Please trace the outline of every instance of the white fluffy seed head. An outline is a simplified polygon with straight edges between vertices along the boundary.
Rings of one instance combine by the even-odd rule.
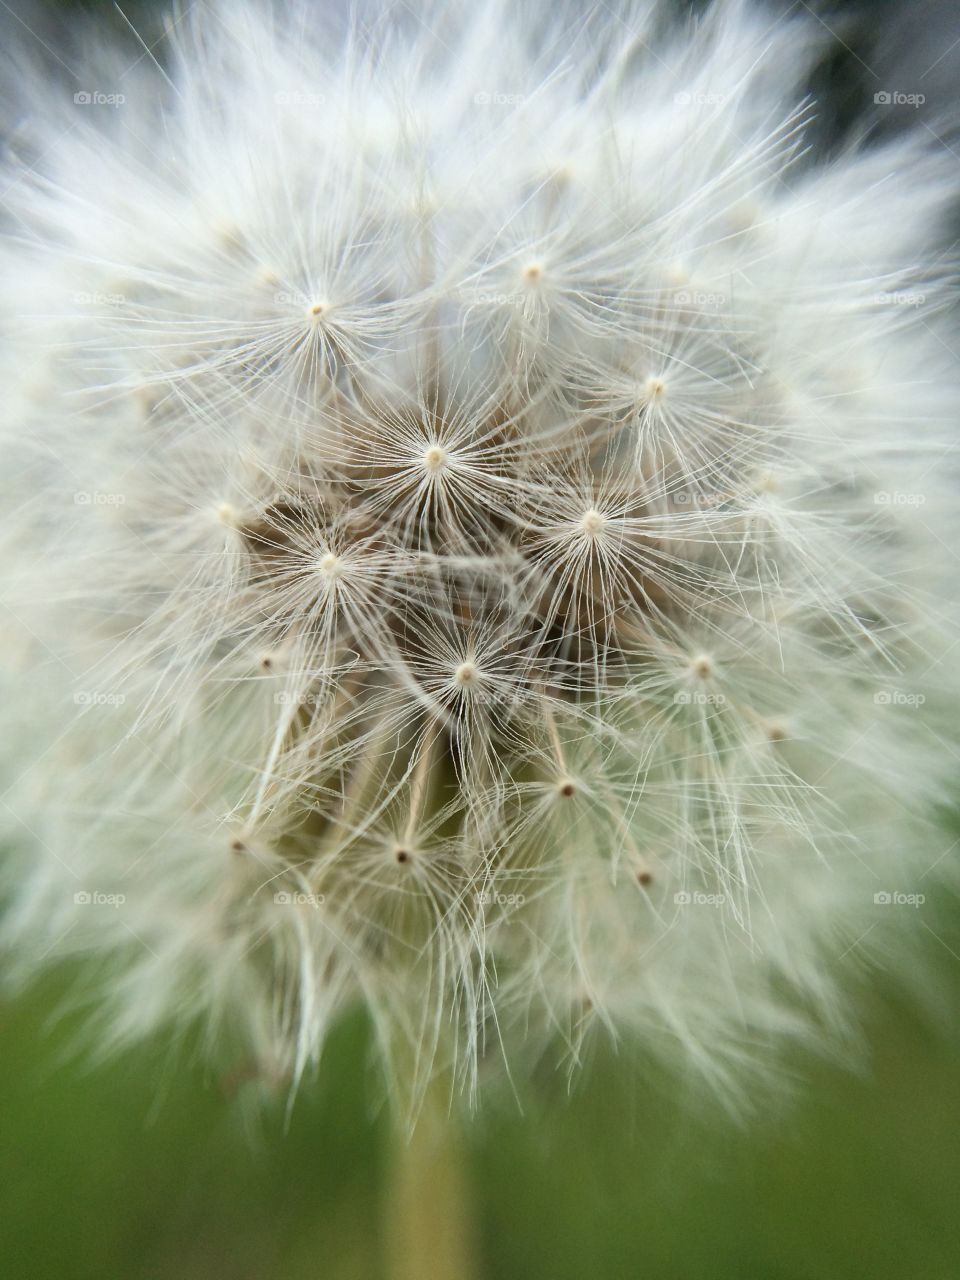
[[[939,305],[947,296],[938,229],[952,193],[951,157],[908,137],[817,166],[804,154],[802,92],[823,28],[720,0],[692,30],[650,2],[592,11],[569,46],[564,5],[431,3],[416,24],[391,11],[324,36],[257,3],[196,8],[171,30],[165,72],[124,68],[125,101],[115,108],[63,102],[37,78],[20,151],[3,160],[5,384],[3,596],[9,715],[5,835],[20,848],[5,936],[27,972],[63,956],[113,954],[109,1031],[118,1043],[183,1020],[241,1033],[264,1074],[294,1081],[319,1058],[329,1025],[355,1002],[366,1004],[398,1087],[416,1088],[447,1061],[471,1094],[484,1059],[557,1049],[573,1065],[593,1033],[624,1037],[737,1097],[769,1038],[839,1022],[841,956],[876,943],[890,950],[905,912],[879,915],[875,895],[927,886],[951,865],[924,816],[945,793],[949,728],[960,685],[953,644],[956,392]],[[90,83],[111,84],[112,61],[90,65]]]

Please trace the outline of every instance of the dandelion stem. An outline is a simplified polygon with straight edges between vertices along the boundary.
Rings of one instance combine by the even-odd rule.
[[[479,1280],[475,1254],[475,1226],[471,1213],[461,1131],[454,1116],[449,1113],[448,1081],[441,1077],[430,1084],[412,1132],[397,1132],[392,1139],[385,1210],[386,1280]]]

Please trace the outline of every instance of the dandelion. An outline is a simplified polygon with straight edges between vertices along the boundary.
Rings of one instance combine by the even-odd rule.
[[[929,135],[848,147],[827,164],[807,152],[804,90],[824,29],[720,0],[692,26],[641,0],[575,17],[562,5],[485,2],[335,16],[324,8],[289,17],[259,4],[213,4],[186,11],[157,49],[163,66],[92,54],[90,77],[125,86],[120,107],[78,106],[36,74],[4,163],[4,663],[9,722],[4,809],[12,857],[5,939],[23,975],[66,957],[107,959],[102,1027],[109,1046],[187,1023],[201,1026],[214,1058],[242,1052],[263,1078],[295,1084],[318,1064],[329,1027],[352,1005],[367,1008],[392,1088],[411,1106],[435,1075],[474,1098],[483,1080],[546,1052],[575,1068],[596,1036],[609,1036],[739,1102],[774,1069],[775,1042],[843,1027],[843,955],[896,945],[892,919],[873,931],[877,891],[916,884],[934,865],[932,811],[949,793],[948,725],[960,692],[955,646],[955,378],[945,317],[951,278],[939,248],[952,196],[952,159]],[[877,301],[923,294],[922,309]]]

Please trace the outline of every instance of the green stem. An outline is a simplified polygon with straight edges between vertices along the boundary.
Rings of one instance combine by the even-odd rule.
[[[434,1084],[423,1105],[412,1132],[398,1130],[393,1137],[387,1191],[386,1216],[386,1280],[481,1280],[474,1253],[474,1222],[468,1190],[468,1177],[458,1117],[448,1108],[449,1096]]]

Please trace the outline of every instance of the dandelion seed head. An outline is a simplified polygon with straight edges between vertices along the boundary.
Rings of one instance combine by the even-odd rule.
[[[6,423],[1,431],[3,689],[11,722],[2,753],[12,904],[2,936],[25,976],[61,958],[111,958],[103,1025],[109,1046],[188,1023],[205,1027],[211,1055],[237,1035],[265,1074],[297,1084],[320,1063],[329,1027],[359,1004],[372,1020],[390,1083],[414,1097],[447,1065],[467,1096],[545,1052],[576,1069],[598,1035],[697,1076],[735,1105],[772,1074],[770,1044],[845,1025],[841,953],[897,950],[894,911],[876,928],[874,893],[950,874],[930,816],[949,794],[948,739],[958,704],[956,569],[942,550],[957,540],[956,389],[944,244],[955,184],[950,158],[925,136],[854,145],[825,164],[810,145],[807,87],[826,29],[797,15],[777,24],[744,0],[717,0],[692,27],[652,0],[579,14],[572,47],[567,5],[429,2],[416,24],[377,0],[375,23],[326,8],[323,38],[264,1],[214,2],[171,25],[157,67],[138,62],[116,112],[63,101],[33,72],[25,154],[2,159]],[[116,64],[92,59],[91,84]]]

